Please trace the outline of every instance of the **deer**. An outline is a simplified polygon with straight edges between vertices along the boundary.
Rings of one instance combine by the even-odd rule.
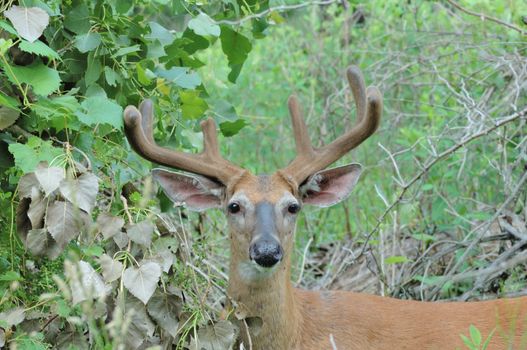
[[[372,85],[367,88],[359,67],[351,66],[345,72],[356,106],[356,122],[353,127],[328,144],[318,147],[312,145],[297,97],[292,95],[288,101],[297,155],[288,165],[270,175],[255,175],[223,158],[220,154],[214,119],[209,118],[201,122],[203,137],[203,151],[199,153],[187,153],[157,146],[153,136],[153,102],[145,99],[139,107],[129,106],[124,110],[125,135],[134,151],[149,161],[184,173],[158,168],[152,170],[152,175],[172,201],[185,204],[189,210],[202,211],[213,208],[224,210],[228,222],[230,245],[229,279],[227,291],[231,307],[239,309],[246,331],[240,330],[240,341],[246,349],[263,350],[311,350],[330,349],[349,350],[436,349],[440,350],[466,348],[459,334],[467,334],[470,326],[474,324],[484,337],[491,335],[488,349],[512,349],[527,348],[527,297],[467,302],[431,302],[407,300],[343,291],[309,291],[293,287],[291,280],[291,261],[297,217],[304,206],[328,207],[347,199],[358,181],[362,168],[360,164],[353,163],[333,168],[328,167],[370,137],[379,126],[383,107],[381,91]]]

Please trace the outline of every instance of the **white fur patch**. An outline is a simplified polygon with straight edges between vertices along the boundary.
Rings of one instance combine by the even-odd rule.
[[[317,173],[311,177],[305,185],[301,186],[299,190],[301,195],[304,196],[308,193],[308,191],[316,192],[320,192],[321,189],[319,183],[323,180],[323,176],[322,175]]]
[[[281,264],[277,264],[270,268],[263,267],[259,265],[254,261],[250,260],[251,261],[243,261],[238,264],[238,272],[241,278],[246,282],[254,282],[262,280],[271,277],[277,268]]]

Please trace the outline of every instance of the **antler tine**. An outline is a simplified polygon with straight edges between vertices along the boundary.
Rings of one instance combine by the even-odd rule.
[[[154,140],[152,132],[153,110],[153,106],[151,100],[146,100],[141,103],[140,108],[141,112],[134,106],[127,106],[124,112],[124,116],[125,134],[132,148],[144,158],[153,162],[166,166],[205,176],[225,184],[234,176],[244,171],[243,169],[222,158],[220,154],[219,149],[214,120],[210,118],[201,123],[204,136],[204,149],[202,153],[196,154],[189,154],[164,148],[157,145]]]
[[[147,100],[142,101],[139,107],[139,109],[141,116],[141,124],[144,134],[151,143],[154,143],[153,134],[153,102],[149,99],[145,99]]]
[[[357,114],[357,122],[360,122],[366,116],[367,110],[367,99],[366,95],[365,84],[363,76],[360,70],[357,66],[352,65],[346,70],[346,74],[348,81],[350,87],[353,95],[356,106]]]
[[[307,134],[307,128],[304,121],[300,115],[299,107],[296,98],[290,98],[289,103],[289,107],[293,123],[297,153],[297,157],[286,167],[282,171],[294,180],[299,184],[306,180],[309,176],[316,172],[324,169],[340,158],[352,149],[356,147],[374,133],[379,124],[382,111],[382,96],[378,88],[371,86],[366,89],[362,74],[357,66],[350,66],[346,72],[349,84],[353,94],[357,109],[357,122],[353,128],[329,144],[319,148],[312,147]]]
[[[314,156],[314,151],[310,139],[306,125],[300,109],[297,97],[293,95],[291,95],[288,100],[288,105],[291,118],[295,141],[297,156],[308,158]]]

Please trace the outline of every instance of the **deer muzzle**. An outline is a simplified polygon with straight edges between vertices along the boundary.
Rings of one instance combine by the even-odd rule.
[[[250,259],[256,262],[260,266],[268,268],[272,267],[282,260],[283,254],[282,249],[279,243],[274,240],[261,239],[251,244],[249,252]]]
[[[268,268],[272,267],[282,260],[283,255],[283,251],[277,235],[277,231],[275,221],[274,205],[265,201],[255,205],[256,223],[252,241],[249,250],[250,259],[255,262],[260,266]]]

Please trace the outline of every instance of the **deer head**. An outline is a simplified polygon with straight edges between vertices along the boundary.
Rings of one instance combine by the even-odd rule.
[[[177,173],[162,169],[153,169],[153,175],[169,198],[176,202],[184,202],[189,209],[200,211],[212,208],[220,208],[225,211],[230,228],[231,250],[231,266],[246,283],[256,283],[271,275],[278,269],[289,270],[289,264],[282,261],[288,261],[293,248],[293,236],[297,216],[303,205],[329,206],[338,203],[347,197],[358,180],[361,170],[360,164],[352,164],[330,169],[326,168],[372,135],[379,124],[382,108],[382,95],[376,87],[365,88],[364,80],[359,69],[353,66],[348,68],[346,74],[356,104],[357,114],[356,125],[328,145],[318,148],[312,146],[296,97],[291,96],[288,102],[294,133],[297,155],[289,165],[271,175],[254,175],[224,159],[220,156],[214,120],[210,119],[201,122],[204,138],[204,151],[198,154],[188,154],[163,148],[155,144],[152,134],[153,107],[151,100],[145,100],[138,109],[130,105],[124,110],[125,133],[133,149],[146,159],[165,166],[185,171],[194,175]]]

